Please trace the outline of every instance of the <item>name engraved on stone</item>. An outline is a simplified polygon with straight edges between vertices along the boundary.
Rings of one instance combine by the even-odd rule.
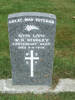
[[[22,13],[10,14],[8,17],[8,26],[10,49],[10,54],[12,69],[12,81],[14,85],[48,85],[50,86],[52,82],[52,78],[53,64],[54,46],[54,41],[56,29],[56,16],[52,14],[43,13],[35,12],[26,12]]]
[[[31,34],[26,34],[24,35],[23,33],[18,34],[18,37],[14,39],[14,42],[12,42],[12,44],[13,46],[17,46],[18,49],[26,49],[29,48],[30,49],[30,48],[33,48],[32,46],[36,46],[34,47],[34,50],[35,48],[45,49],[45,47],[50,45],[50,40],[48,38],[46,38],[46,36],[44,34],[33,34],[32,36]],[[30,29],[29,29],[30,30]],[[31,47],[30,46],[31,46]],[[30,48],[29,48],[30,47]]]

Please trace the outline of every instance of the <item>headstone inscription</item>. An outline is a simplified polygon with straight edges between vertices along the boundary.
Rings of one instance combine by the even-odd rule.
[[[13,84],[16,85],[48,85],[50,86],[52,82],[52,74],[53,64],[54,46],[54,40],[56,29],[56,16],[52,14],[36,12],[25,12],[21,13],[11,14],[8,16],[8,30],[9,34],[10,50],[11,61],[12,69],[12,76]]]

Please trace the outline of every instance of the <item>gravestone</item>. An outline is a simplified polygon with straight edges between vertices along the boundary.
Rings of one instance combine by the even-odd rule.
[[[12,69],[12,76],[13,84],[16,85],[47,85],[51,86],[52,80],[53,64],[54,46],[54,40],[56,29],[56,16],[52,14],[43,13],[35,12],[25,12],[21,13],[11,14],[8,16],[8,27],[9,37],[10,49],[10,53]]]

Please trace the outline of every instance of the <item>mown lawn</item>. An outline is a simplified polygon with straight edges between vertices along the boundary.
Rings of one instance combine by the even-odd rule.
[[[56,40],[55,38],[55,51],[54,64],[54,68],[53,79],[55,83],[59,78],[66,78],[64,77],[71,78],[75,78],[75,46],[75,18],[73,18],[75,15],[75,0],[0,0],[0,78],[7,78],[11,77],[11,68],[9,52],[9,48],[8,33],[8,27],[7,23],[8,19],[8,14],[12,13],[21,12],[31,12],[29,11],[38,12],[43,12],[52,13],[56,15],[57,19]]]
[[[9,49],[8,32],[8,27],[7,22],[8,14],[12,13],[21,12],[31,12],[31,11],[35,12],[39,12],[52,13],[56,15],[57,19],[57,27],[56,31],[55,46],[54,66],[53,79],[53,84],[56,84],[59,78],[75,78],[75,0],[0,0],[0,78],[10,78],[11,76],[11,67],[10,60]],[[5,95],[1,94],[0,96],[0,100],[34,100],[46,100],[47,97],[47,100],[75,100],[71,97],[74,97],[75,98],[74,94],[71,93],[70,95],[65,93],[64,94],[54,95],[56,96],[46,95],[33,95],[29,94],[25,95],[13,95],[15,96],[9,95]],[[12,98],[14,99],[11,99]],[[27,99],[24,99],[25,98]]]
[[[21,94],[11,95],[5,94],[7,95],[1,94],[0,95],[0,100],[75,100],[75,93],[67,93],[53,94],[44,94],[40,95],[42,94],[36,94],[36,95],[28,93],[26,94]]]

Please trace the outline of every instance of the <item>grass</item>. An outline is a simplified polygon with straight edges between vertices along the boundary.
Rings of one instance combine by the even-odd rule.
[[[75,0],[0,0],[0,78],[10,78],[11,76],[11,66],[10,61],[9,48],[8,33],[8,29],[7,20],[8,14],[12,13],[21,12],[32,12],[30,11],[37,12],[41,12],[52,13],[56,15],[57,19],[57,27],[56,31],[55,46],[54,63],[53,82],[54,86],[56,84],[59,78],[75,78],[75,19],[72,17],[75,16]],[[11,95],[5,94],[7,95],[0,94],[0,100],[35,100],[50,100],[74,100],[75,98],[75,94],[73,93],[62,93],[64,94],[52,95],[48,94],[44,95],[35,95],[31,94],[21,95]]]
[[[9,52],[9,48],[8,33],[8,29],[7,20],[8,14],[12,13],[21,12],[30,12],[28,11],[41,12],[52,13],[56,15],[57,19],[56,40],[55,38],[55,51],[54,64],[54,68],[53,79],[57,81],[60,78],[75,78],[75,72],[74,68],[75,64],[75,33],[75,19],[74,19],[71,17],[75,16],[74,10],[75,12],[75,0],[43,0],[11,0],[0,0],[0,78],[10,78],[11,76],[11,68]]]
[[[35,95],[32,93],[33,94],[28,93],[26,94],[19,94],[13,95],[15,94],[11,95],[7,95],[9,94],[3,95],[5,94],[0,94],[0,100],[75,100],[75,93],[64,93],[60,94],[62,93],[58,94],[44,94],[40,95],[42,94],[37,95],[39,94]]]

